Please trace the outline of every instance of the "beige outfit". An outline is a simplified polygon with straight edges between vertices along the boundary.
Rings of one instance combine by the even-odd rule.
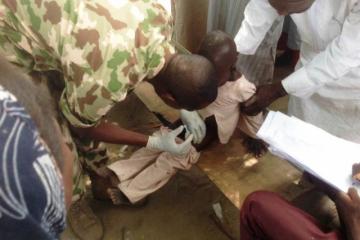
[[[137,151],[128,159],[118,161],[108,166],[118,177],[120,181],[118,188],[126,195],[130,202],[135,203],[150,194],[156,191],[166,184],[175,173],[179,170],[189,170],[198,160],[200,155],[193,146],[188,154],[183,156],[178,156],[165,152],[150,150],[146,148],[142,148]],[[168,131],[164,128],[162,128],[154,134],[161,134],[161,132]]]
[[[205,108],[199,111],[200,114],[204,119],[213,115],[214,115],[217,124],[219,141],[223,144],[226,144],[230,139],[237,126],[248,135],[255,138],[257,130],[259,129],[264,119],[262,113],[253,117],[240,114],[240,104],[250,98],[256,91],[255,85],[247,80],[243,75],[242,77],[235,81],[229,81],[218,88],[218,95],[215,101]]]

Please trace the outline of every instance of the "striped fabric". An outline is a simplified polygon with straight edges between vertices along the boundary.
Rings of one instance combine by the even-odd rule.
[[[277,43],[279,38],[281,34],[283,23],[283,18],[279,18],[273,25],[265,37],[263,41],[254,55],[244,55],[240,54],[238,59],[237,66],[239,70],[248,80],[252,82],[256,85],[260,85],[264,84],[271,83],[273,79],[275,58],[276,54]]]
[[[267,34],[264,40],[254,55],[240,55],[238,61],[237,66],[238,70],[242,72],[248,80],[257,85],[264,84],[272,82],[274,70],[274,65],[277,43],[282,30],[283,21],[283,17],[280,17],[273,25]],[[244,10],[249,1],[250,0],[209,0],[208,19],[208,24],[207,31],[218,30],[224,31],[234,37],[238,31],[244,18]]]
[[[59,235],[65,228],[65,211],[64,192],[63,185],[60,173],[48,151],[44,143],[40,137],[32,120],[25,110],[17,101],[15,97],[0,86],[0,187],[0,239],[14,239],[18,240],[27,239],[58,239]]]

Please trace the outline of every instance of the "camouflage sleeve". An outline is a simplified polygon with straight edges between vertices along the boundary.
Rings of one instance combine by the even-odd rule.
[[[60,100],[60,107],[64,115],[73,126],[80,127],[87,127],[94,126],[111,108],[115,104],[125,98],[128,90],[144,79],[156,76],[163,67],[167,58],[175,51],[170,41],[172,33],[172,20],[164,8],[155,1],[125,0],[101,0],[95,1],[73,0],[0,0],[0,34],[0,44],[2,51],[8,55],[8,59],[12,60],[30,71],[58,70],[64,74],[65,84],[65,89]]]
[[[55,70],[62,71],[61,60],[60,58],[62,50],[63,37],[68,35],[69,30],[75,22],[70,20],[75,16],[69,9],[76,1],[68,0],[0,0],[0,50],[2,55],[6,56],[7,59],[29,71],[42,71]]]
[[[166,61],[171,55],[175,53],[175,49],[174,45],[172,41],[173,29],[173,19],[169,16],[167,11],[159,4],[154,4],[154,12],[147,11],[147,17],[144,22],[140,24],[137,30],[137,42],[147,41],[149,42],[144,51],[146,56],[145,60],[145,64],[147,75],[146,77],[150,79],[156,76],[161,70],[163,68]],[[145,38],[144,41],[140,39]]]
[[[175,51],[170,41],[172,32],[171,19],[163,8],[155,3],[146,3],[146,1],[109,1],[105,3],[101,1],[92,2],[88,1],[78,8],[78,21],[70,36],[65,40],[63,58],[66,63],[67,75],[66,89],[61,98],[61,107],[64,114],[71,124],[78,127],[88,127],[93,126],[111,109],[113,105],[125,98],[128,90],[136,86],[136,84],[146,78],[151,78],[158,74],[163,67],[166,59]]]
[[[106,78],[107,72],[101,69],[102,59],[102,54],[100,50],[100,36],[94,29],[108,28],[102,20],[97,26],[96,18],[91,19],[90,11],[86,11],[85,1],[75,0],[0,0],[0,51],[9,60],[16,64],[21,66],[29,72],[38,71],[58,70],[64,73],[65,88],[60,101],[60,107],[66,117],[73,126],[86,127],[94,125],[98,119],[101,112],[107,112],[104,106],[110,107],[113,102],[102,80]],[[102,101],[94,101],[101,97]]]

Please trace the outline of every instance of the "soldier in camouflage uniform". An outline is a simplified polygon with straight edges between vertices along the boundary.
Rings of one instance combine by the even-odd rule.
[[[71,148],[78,157],[78,164],[74,169],[74,195],[82,194],[83,189],[80,172],[82,167],[91,168],[107,165],[106,150],[99,148],[99,143],[92,140],[121,144],[129,144],[141,146],[150,145],[155,148],[177,152],[186,147],[174,144],[170,148],[158,139],[151,143],[149,137],[103,122],[103,118],[114,105],[124,99],[129,89],[134,88],[141,80],[148,80],[163,100],[171,106],[191,110],[202,108],[216,98],[216,85],[212,65],[206,60],[198,56],[182,56],[176,53],[171,41],[172,29],[172,19],[162,6],[155,1],[142,0],[0,0],[0,53],[13,63],[25,69],[28,73],[52,71],[62,72],[64,85],[59,102],[62,118],[63,132]],[[199,122],[190,126],[192,132],[205,132],[201,121],[196,112],[188,112],[185,123]],[[194,67],[203,71],[194,74]],[[176,83],[176,77],[183,83]]]

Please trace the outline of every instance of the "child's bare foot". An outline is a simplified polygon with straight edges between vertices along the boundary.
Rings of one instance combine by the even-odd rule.
[[[121,205],[138,206],[142,206],[146,202],[146,198],[136,203],[131,203],[127,197],[118,189],[118,185],[120,182],[118,178],[115,173],[108,168],[104,167],[98,169],[91,174],[92,185],[92,189],[94,197],[101,200],[111,200],[114,205]]]
[[[132,204],[130,202],[122,192],[117,188],[108,188],[107,190],[108,196],[109,196],[111,200],[114,205],[128,205]]]
[[[95,171],[90,171],[91,185],[94,198],[98,199],[99,200],[112,200],[112,199],[107,190],[110,188],[117,188],[117,185],[120,183],[118,177],[111,170],[106,167],[102,167],[104,168],[100,168]]]
[[[255,157],[259,158],[263,156],[267,151],[267,144],[263,141],[262,140],[249,137],[245,137],[243,140],[243,144],[247,151],[247,152],[252,153]]]

